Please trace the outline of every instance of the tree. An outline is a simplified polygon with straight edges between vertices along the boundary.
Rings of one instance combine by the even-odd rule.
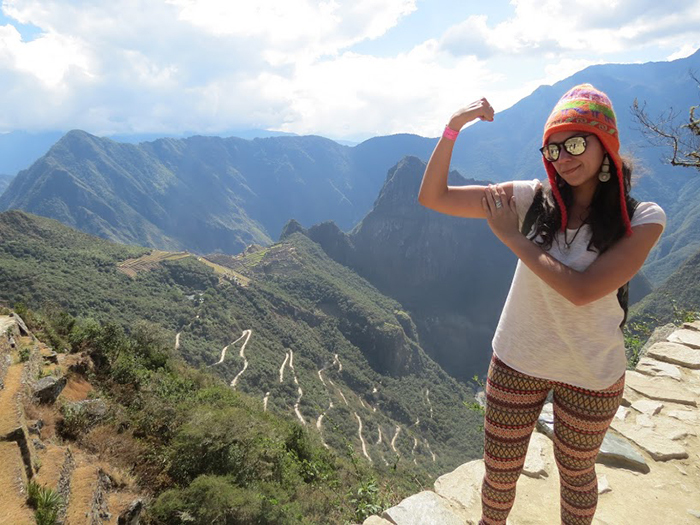
[[[666,161],[674,166],[690,167],[700,170],[700,115],[695,115],[700,105],[690,106],[688,123],[679,125],[677,121],[679,113],[670,108],[667,113],[655,118],[650,117],[646,111],[646,103],[640,104],[635,97],[632,108],[632,113],[634,117],[641,126],[640,130],[652,144],[665,146],[671,149],[673,155]],[[691,76],[700,90],[700,81],[692,73]]]

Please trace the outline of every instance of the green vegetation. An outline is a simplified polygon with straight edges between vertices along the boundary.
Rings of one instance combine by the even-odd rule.
[[[58,431],[88,447],[98,447],[100,433],[109,432],[119,436],[120,461],[132,461],[134,475],[155,497],[150,516],[151,523],[210,522],[248,523],[334,523],[354,521],[377,505],[384,506],[431,483],[431,479],[481,455],[480,416],[463,406],[473,396],[470,390],[450,377],[422,352],[411,317],[353,272],[327,258],[323,250],[303,235],[295,234],[270,249],[248,275],[251,285],[243,287],[222,283],[213,270],[192,257],[163,262],[132,278],[117,270],[118,263],[148,253],[143,249],[115,245],[71,230],[55,222],[16,212],[0,213],[0,296],[7,305],[17,305],[33,331],[59,351],[90,353],[100,396],[109,400],[108,418],[98,423],[74,408],[66,407]],[[239,343],[229,348],[225,361],[216,367],[222,350],[249,328],[253,332],[245,350],[248,366],[234,390],[227,385],[243,369]],[[357,431],[360,416],[371,461],[363,455]],[[397,426],[401,428],[395,451],[389,446]],[[217,509],[200,505],[203,500],[221,502]],[[299,413],[307,425],[302,425],[293,408],[299,398]],[[294,370],[282,364],[293,353]],[[321,433],[315,429],[319,415],[324,415]],[[179,333],[179,349],[175,349],[175,333]],[[414,437],[420,441],[414,455]]]
[[[60,508],[63,503],[62,499],[57,492],[47,487],[42,486],[30,480],[28,487],[28,493],[27,502],[31,507],[35,509],[35,518],[38,525],[55,525],[58,520],[58,516]]]

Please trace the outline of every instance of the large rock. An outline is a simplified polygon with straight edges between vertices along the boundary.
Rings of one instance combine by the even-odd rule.
[[[626,375],[626,379],[625,383],[627,387],[651,399],[655,399],[661,401],[666,401],[696,407],[697,403],[694,396],[686,391],[682,386],[667,378],[650,378],[644,375],[634,371],[628,371]]]
[[[692,348],[700,349],[700,332],[695,330],[685,329],[681,329],[675,331],[668,336],[668,341],[683,344]]]
[[[67,383],[65,376],[62,376],[58,378],[53,376],[48,376],[39,380],[36,385],[34,391],[34,396],[39,403],[54,403]]]
[[[465,509],[432,491],[424,491],[404,499],[396,506],[384,511],[382,517],[397,525],[463,525],[468,524],[473,525],[477,522],[470,519]]]
[[[682,375],[680,369],[675,365],[668,362],[663,362],[648,356],[641,358],[637,365],[636,371],[649,376],[666,377],[672,378],[676,381],[682,381]]]
[[[697,321],[689,322],[684,323],[682,327],[682,328],[696,331],[700,331],[700,320]]]
[[[661,342],[653,345],[647,352],[647,356],[657,360],[693,369],[700,369],[700,351],[678,343],[670,342]]]
[[[644,458],[628,441],[609,432],[607,432],[604,439],[595,462],[608,466],[622,468],[643,473],[647,473],[651,470]]]
[[[466,508],[471,508],[480,498],[481,485],[485,472],[484,461],[481,459],[468,462],[460,466],[455,470],[440,477],[435,481],[434,486],[435,492],[444,497],[456,501]]]

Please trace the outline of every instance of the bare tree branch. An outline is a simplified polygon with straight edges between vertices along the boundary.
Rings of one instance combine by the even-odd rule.
[[[679,113],[674,113],[673,108],[656,118],[650,117],[646,110],[646,103],[641,104],[635,97],[631,110],[633,116],[640,125],[640,130],[650,143],[665,146],[671,149],[673,155],[666,161],[674,166],[690,167],[700,170],[700,120],[695,115],[700,105],[692,106],[689,110],[688,124],[676,125]],[[690,75],[700,88],[700,81],[691,71]]]

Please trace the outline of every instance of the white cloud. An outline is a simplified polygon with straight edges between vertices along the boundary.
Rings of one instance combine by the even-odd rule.
[[[447,30],[441,43],[444,49],[456,55],[471,54],[484,58],[498,54],[517,54],[541,56],[574,52],[607,55],[634,48],[652,47],[661,43],[668,45],[669,41],[687,41],[688,35],[694,35],[697,41],[697,29],[700,25],[700,4],[695,0],[671,0],[664,2],[653,0],[610,0],[599,6],[589,0],[512,0],[514,16],[496,24],[489,25],[486,17],[473,16]]]
[[[588,65],[609,61],[612,51],[658,46],[674,57],[689,53],[688,43],[699,41],[689,36],[700,18],[700,8],[679,0],[668,0],[675,9],[666,12],[650,0],[641,0],[647,11],[635,10],[631,0],[608,0],[603,18],[583,0],[513,0],[513,16],[493,25],[485,15],[473,14],[434,39],[418,42],[393,56],[378,57],[351,51],[353,44],[379,39],[409,15],[420,16],[418,0],[134,0],[99,3],[92,0],[2,0],[5,17],[40,28],[39,35],[27,42],[13,25],[0,26],[0,82],[4,87],[0,105],[0,131],[15,129],[83,129],[95,133],[162,132],[216,133],[237,128],[264,128],[341,137],[407,132],[436,136],[455,109],[485,94],[497,109],[507,107],[543,83],[553,83]]]

